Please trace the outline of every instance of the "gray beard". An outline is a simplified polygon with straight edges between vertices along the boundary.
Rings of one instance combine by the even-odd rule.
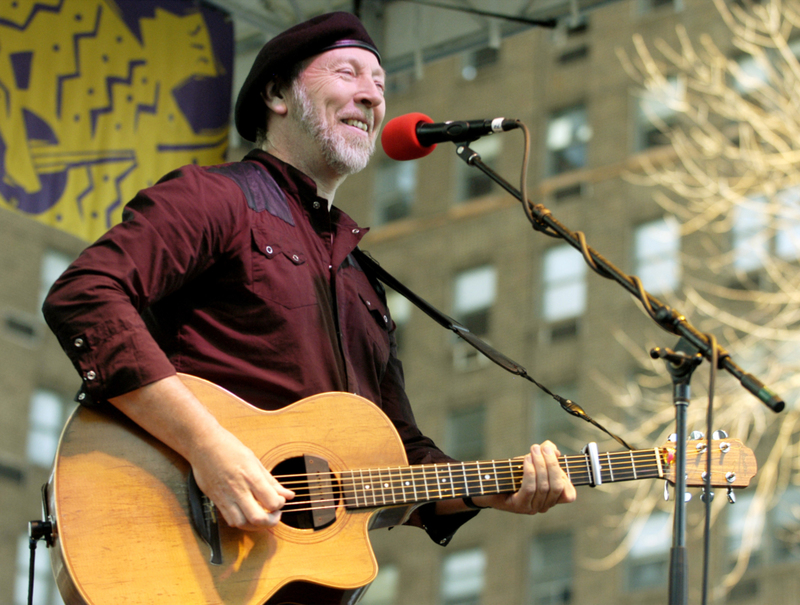
[[[306,90],[299,80],[295,80],[292,85],[292,94],[298,102],[291,107],[295,119],[299,120],[302,129],[317,142],[328,165],[338,173],[344,175],[354,174],[364,169],[375,150],[375,141],[358,138],[349,138],[334,129],[316,109],[308,95]]]

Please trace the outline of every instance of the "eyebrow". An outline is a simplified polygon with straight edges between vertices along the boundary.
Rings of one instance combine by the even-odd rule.
[[[344,57],[339,57],[330,64],[334,67],[338,64],[348,64],[356,66],[362,71],[367,71],[369,68],[368,64],[364,61],[357,57],[351,56],[342,56]],[[379,64],[376,69],[371,70],[373,77],[377,75],[378,76],[385,80],[387,75],[386,70]]]

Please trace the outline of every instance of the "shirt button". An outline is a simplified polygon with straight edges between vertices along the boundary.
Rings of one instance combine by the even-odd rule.
[[[86,394],[82,392],[80,393],[79,393],[77,397],[78,401],[82,402],[83,401],[86,399]]]
[[[85,374],[86,380],[90,381],[95,379],[97,376],[95,371],[91,370]]]
[[[352,233],[357,235],[358,234],[360,233],[360,229],[354,229],[353,228]]]
[[[312,204],[312,207],[316,210],[320,209],[321,205],[318,201],[314,201]]]
[[[73,341],[74,346],[77,348],[81,348],[84,346],[85,342],[83,338],[79,337]]]
[[[370,301],[366,301],[367,306],[370,306],[371,308],[371,303]]]
[[[297,256],[296,254],[292,256],[292,259],[296,262],[300,260],[298,256],[298,254]]]
[[[268,254],[272,254],[273,252],[273,248],[271,246],[267,246],[266,249],[265,249]]]
[[[388,323],[388,317],[385,315],[383,315],[384,322],[387,323]]]

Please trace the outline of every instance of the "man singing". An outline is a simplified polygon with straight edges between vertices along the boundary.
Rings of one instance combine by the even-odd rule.
[[[237,99],[234,122],[241,136],[258,144],[241,162],[208,167],[184,166],[138,194],[126,207],[122,222],[86,249],[54,285],[43,307],[47,321],[84,380],[78,399],[87,406],[113,405],[188,461],[202,491],[213,501],[227,524],[240,530],[265,531],[279,523],[283,506],[294,497],[231,432],[224,429],[175,373],[194,374],[224,387],[256,407],[273,411],[321,391],[344,391],[361,395],[383,410],[399,432],[411,465],[450,461],[416,425],[405,391],[401,364],[397,358],[393,324],[380,285],[360,267],[352,253],[366,232],[333,203],[337,189],[348,175],[364,169],[371,155],[385,114],[385,75],[378,50],[358,18],[342,12],[323,15],[299,24],[270,40],[258,55]],[[437,543],[446,544],[458,527],[486,507],[531,515],[575,499],[575,489],[559,466],[554,444],[533,445],[525,457],[522,487],[515,493],[445,500],[421,506],[407,522],[424,528]]]

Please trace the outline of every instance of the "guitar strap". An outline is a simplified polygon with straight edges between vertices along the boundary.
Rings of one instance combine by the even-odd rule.
[[[353,253],[360,265],[366,272],[371,273],[380,281],[406,298],[444,328],[449,329],[492,361],[515,375],[527,377],[527,372],[525,368],[498,351],[472,333],[464,326],[430,304],[412,291],[384,269],[369,253],[356,248]]]
[[[394,290],[403,296],[443,327],[452,331],[458,336],[495,363],[511,373],[524,378],[534,384],[557,401],[565,411],[588,422],[603,431],[625,447],[631,450],[634,449],[622,439],[609,431],[593,419],[577,404],[554,393],[531,377],[525,368],[498,351],[481,339],[473,334],[464,326],[433,306],[416,294],[387,271],[366,251],[356,248],[353,255],[363,270]]]

